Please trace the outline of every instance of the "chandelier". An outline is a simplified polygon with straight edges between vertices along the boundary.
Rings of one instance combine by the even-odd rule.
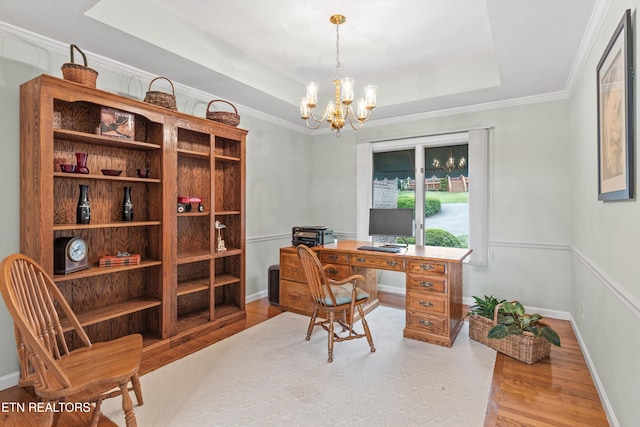
[[[452,149],[450,147],[448,159],[443,165],[438,158],[434,158],[432,165],[433,165],[433,169],[447,171],[445,172],[450,172],[456,169],[464,169],[466,165],[466,160],[463,154],[457,161],[453,155]]]
[[[335,89],[335,99],[328,102],[321,117],[316,117],[312,109],[317,106],[318,90],[318,84],[312,81],[306,85],[306,95],[302,99],[300,105],[300,114],[310,129],[318,129],[325,120],[329,123],[332,131],[337,131],[336,135],[340,137],[340,131],[348,121],[354,130],[359,130],[370,117],[376,105],[376,86],[368,85],[364,88],[365,92],[364,98],[360,99],[357,104],[357,108],[355,114],[352,105],[354,95],[353,86],[354,80],[348,77],[340,78],[342,67],[339,57],[339,26],[346,21],[346,16],[337,14],[330,17],[330,22],[336,25],[336,74],[333,82]]]

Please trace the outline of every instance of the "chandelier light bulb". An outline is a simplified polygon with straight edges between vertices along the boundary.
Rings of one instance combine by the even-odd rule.
[[[346,77],[341,80],[342,90],[342,102],[347,105],[352,104],[354,97],[354,93],[353,88],[354,80],[348,77]]]
[[[306,86],[306,96],[307,104],[309,108],[314,108],[317,104],[318,84],[314,82],[309,82]]]

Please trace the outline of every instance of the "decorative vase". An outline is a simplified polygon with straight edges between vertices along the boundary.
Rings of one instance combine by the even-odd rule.
[[[133,221],[133,204],[131,198],[131,187],[127,186],[124,189],[124,194],[122,210],[122,217],[123,221]]]
[[[76,172],[78,173],[89,174],[89,170],[87,167],[87,162],[88,154],[86,153],[75,153],[77,162]]]
[[[89,224],[91,215],[90,206],[88,195],[88,185],[79,185],[80,189],[80,195],[78,200],[77,207],[76,218],[77,224]]]

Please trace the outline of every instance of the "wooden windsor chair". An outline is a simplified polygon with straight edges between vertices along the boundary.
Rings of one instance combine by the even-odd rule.
[[[31,387],[44,402],[66,402],[87,403],[94,406],[90,426],[98,426],[101,402],[107,398],[121,396],[126,426],[137,426],[129,391],[134,390],[138,405],[144,404],[138,374],[142,351],[142,337],[138,334],[129,335],[111,341],[92,344],[71,308],[48,274],[33,260],[23,254],[14,254],[5,258],[0,265],[0,290],[6,306],[13,319],[20,369],[19,387]],[[63,327],[54,304],[59,307],[70,329],[76,332],[83,346],[70,351],[65,340]],[[59,419],[60,412],[51,412],[49,420],[55,426]]]
[[[309,340],[315,326],[319,325],[328,332],[328,362],[332,362],[334,343],[349,340],[367,337],[371,352],[375,352],[375,346],[361,305],[369,299],[369,294],[363,290],[357,287],[356,281],[360,280],[364,282],[364,277],[360,275],[353,275],[338,281],[330,279],[326,276],[326,270],[335,267],[329,264],[323,266],[315,253],[308,247],[300,244],[297,248],[297,253],[311,291],[313,310],[305,340]],[[354,313],[357,308],[364,332],[359,334],[353,329],[354,321]],[[348,335],[340,336],[334,331],[334,323],[338,323],[344,332],[348,331]],[[316,320],[320,311],[327,312],[327,320]],[[341,317],[336,317],[337,312]]]

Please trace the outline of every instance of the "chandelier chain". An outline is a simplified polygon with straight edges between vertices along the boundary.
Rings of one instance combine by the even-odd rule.
[[[336,27],[336,80],[338,80],[340,76],[340,72],[342,67],[340,62],[339,55],[340,52],[339,47],[339,24],[337,24]]]

